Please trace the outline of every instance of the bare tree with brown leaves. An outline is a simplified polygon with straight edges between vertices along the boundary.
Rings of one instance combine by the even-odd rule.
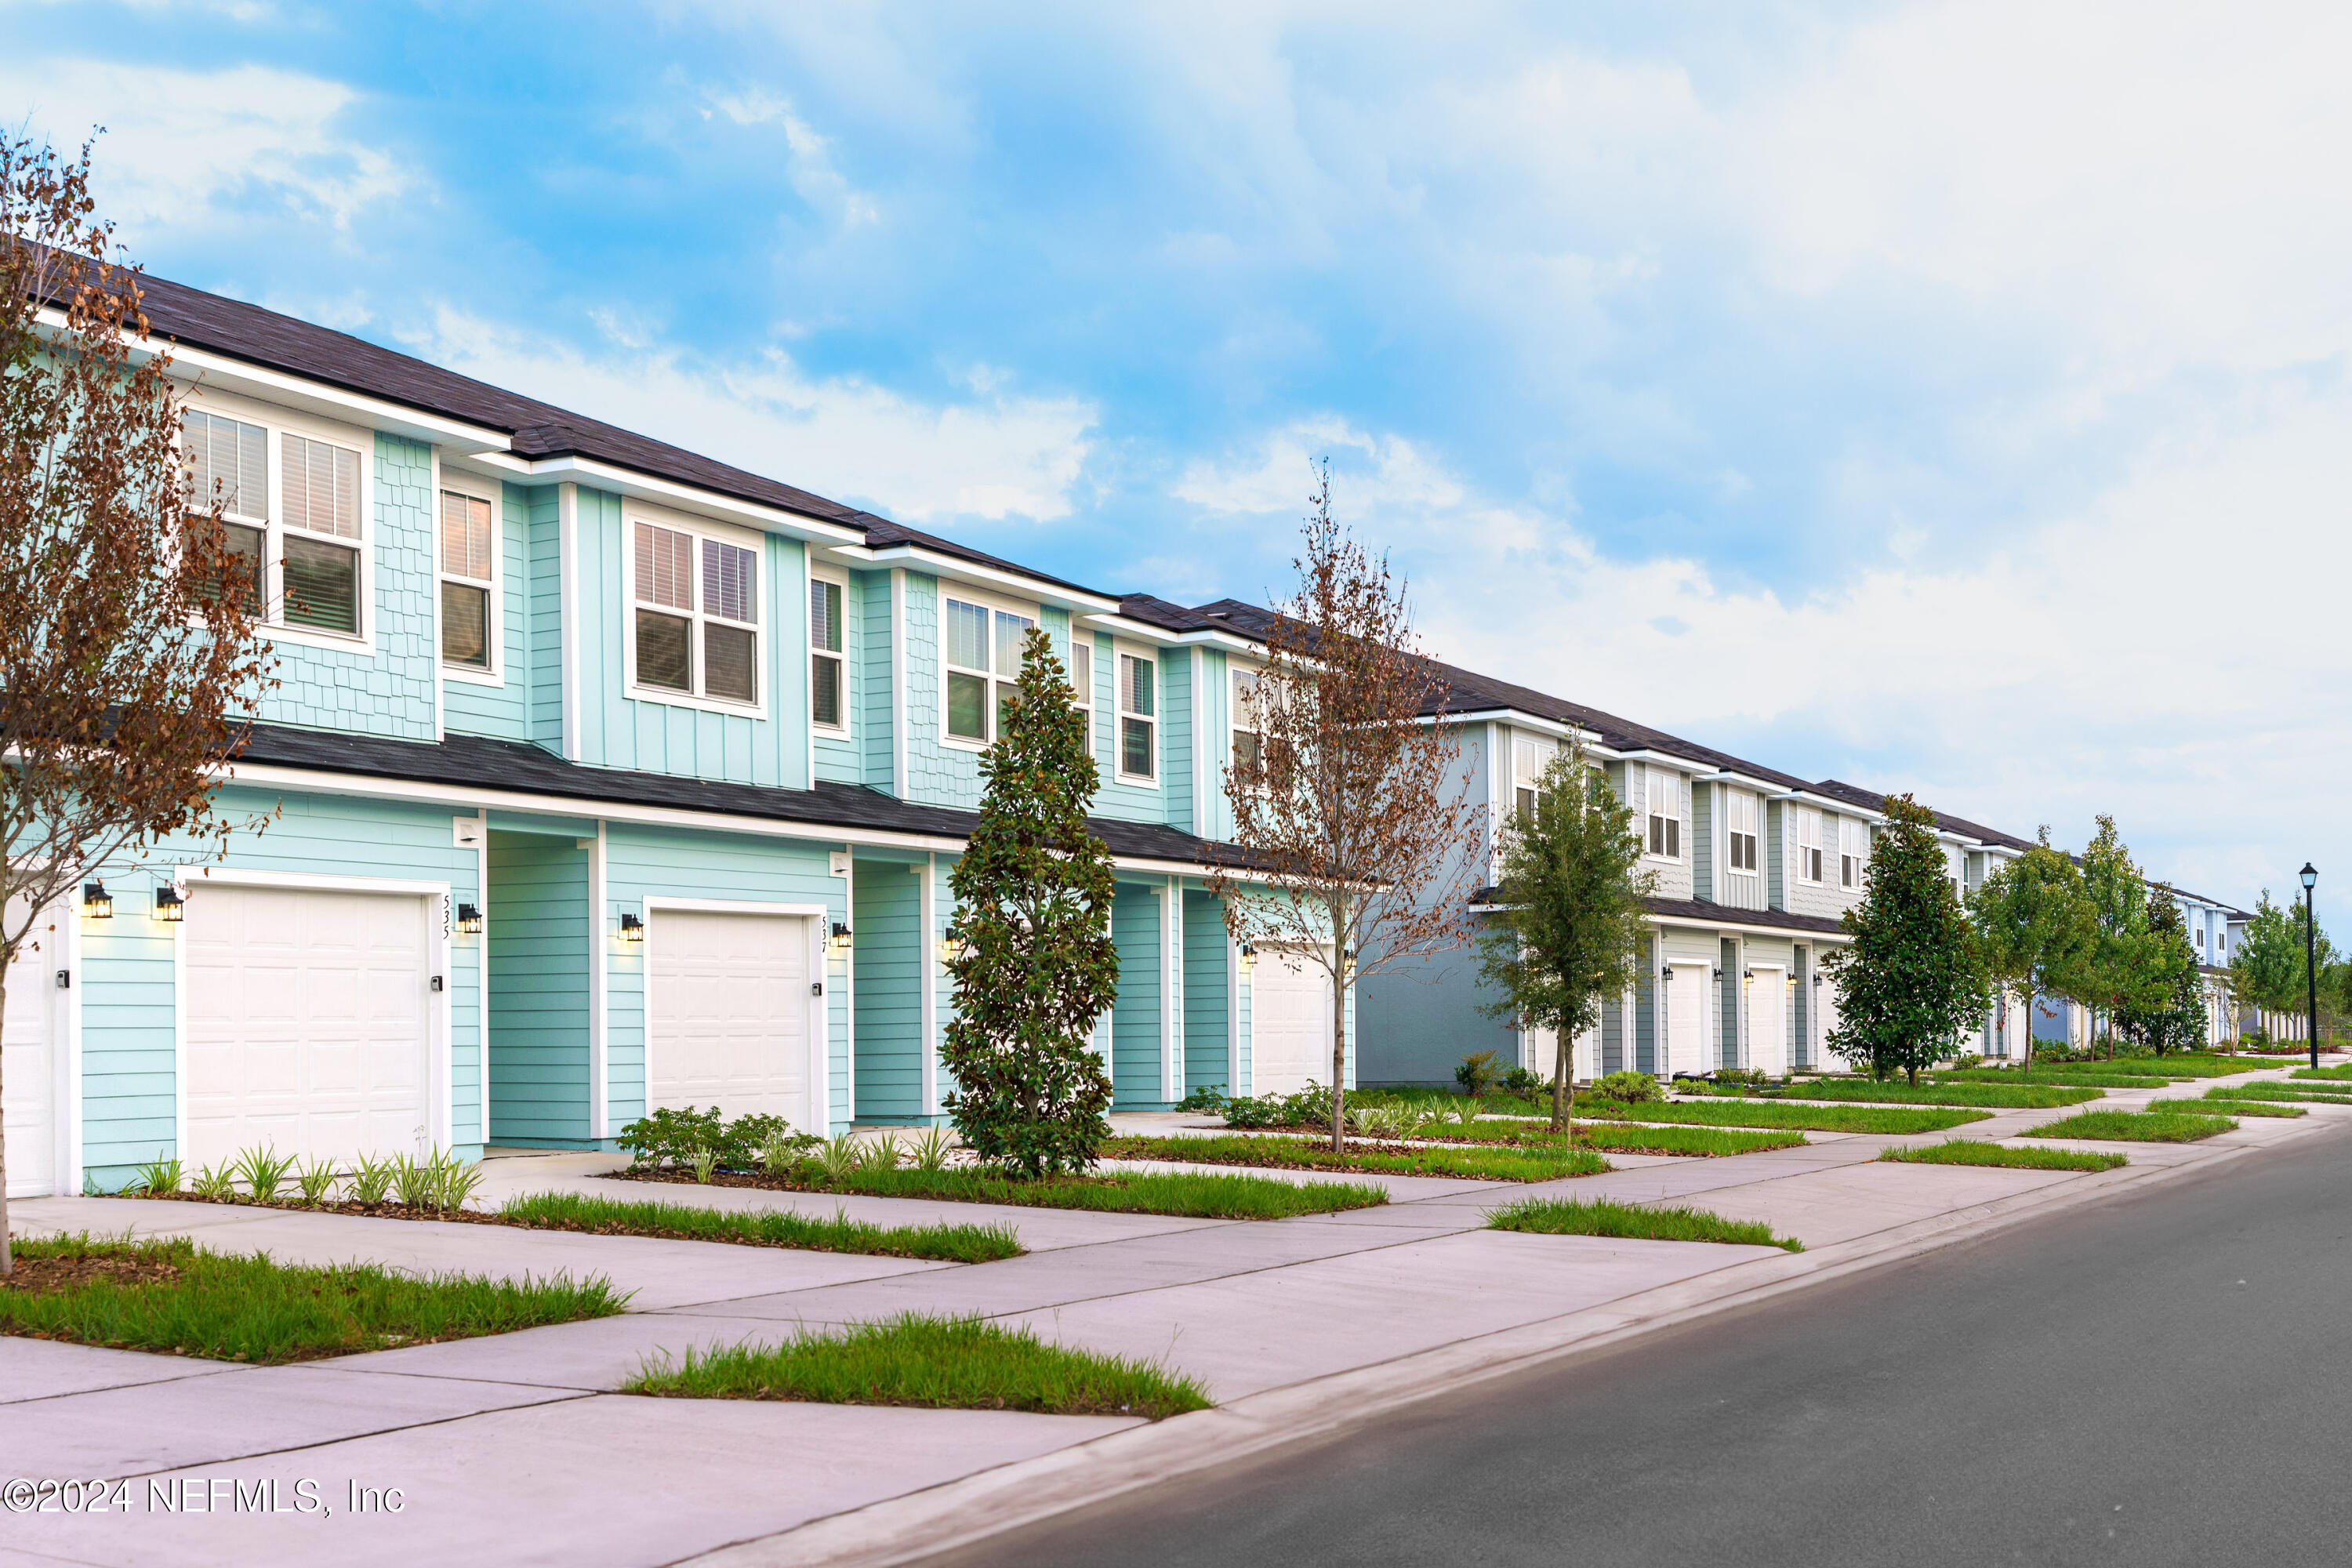
[[[1468,895],[1480,880],[1484,820],[1457,769],[1460,752],[1454,727],[1443,719],[1447,688],[1418,649],[1403,587],[1332,519],[1328,467],[1310,500],[1297,595],[1276,605],[1264,668],[1234,724],[1259,736],[1255,752],[1235,754],[1225,775],[1240,863],[1216,880],[1232,937],[1252,946],[1276,944],[1299,952],[1328,975],[1332,997],[1332,1149],[1344,1148],[1346,1027],[1349,993],[1360,978],[1469,944]]]
[[[124,262],[89,192],[89,147],[73,161],[26,137],[0,138],[0,1014],[17,957],[39,951],[50,920],[76,918],[66,896],[112,856],[143,854],[175,835],[175,859],[215,857],[243,823],[215,815],[213,784],[239,730],[233,719],[273,683],[270,656],[257,636],[251,561],[233,557],[220,519],[225,497],[192,497],[183,446],[184,392],[169,375],[170,355],[149,342],[137,268]],[[5,1142],[0,1142],[0,1274],[9,1273]]]

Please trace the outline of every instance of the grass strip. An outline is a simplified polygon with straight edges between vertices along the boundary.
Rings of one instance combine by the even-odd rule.
[[[1372,1184],[1304,1184],[1232,1173],[1098,1172],[1086,1175],[1023,1180],[982,1171],[863,1171],[827,1180],[805,1165],[793,1176],[738,1175],[715,1178],[714,1184],[845,1194],[1223,1219],[1275,1219],[1379,1205],[1388,1201],[1386,1190]],[[691,1180],[690,1174],[613,1173],[615,1178],[656,1181]]]
[[[2295,1080],[2352,1080],[2352,1066],[2344,1066],[2313,1068],[2306,1066],[2298,1068],[2289,1076]]]
[[[2125,1074],[2158,1074],[2177,1079],[2204,1079],[2274,1069],[2284,1063],[2258,1058],[2218,1056],[2201,1053],[2169,1054],[2162,1058],[2125,1058],[2117,1060],[2034,1064],[2033,1074],[2037,1079],[2046,1074],[2070,1079],[2078,1075]]]
[[[1923,1147],[1885,1149],[1879,1157],[1880,1162],[1928,1163],[2063,1171],[2098,1172],[2127,1165],[2128,1158],[2122,1153],[2034,1148],[2021,1149],[1982,1140],[1958,1139]]]
[[[1794,1131],[1762,1131],[1738,1127],[1659,1125],[1612,1123],[1603,1125],[1583,1124],[1575,1127],[1576,1142],[1590,1148],[1622,1152],[1705,1157],[1722,1157],[1780,1149],[1807,1146],[1808,1140]]]
[[[1794,1238],[1776,1236],[1766,1223],[1730,1220],[1707,1211],[1686,1207],[1652,1208],[1604,1200],[1528,1198],[1487,1213],[1487,1228],[1550,1235],[1580,1235],[1615,1237],[1776,1247],[1790,1252],[1802,1252],[1802,1244]]]
[[[1837,1079],[1794,1086],[1785,1091],[1787,1098],[1834,1101],[1883,1102],[1993,1108],[2051,1109],[2099,1099],[2103,1091],[2096,1087],[2053,1084],[1917,1084]]]
[[[850,1325],[839,1331],[805,1330],[780,1344],[743,1344],[688,1351],[677,1364],[664,1356],[646,1361],[620,1392],[658,1397],[750,1399],[967,1409],[1013,1410],[1058,1415],[1133,1415],[1154,1420],[1211,1405],[1200,1382],[1152,1363],[1046,1344],[1027,1327],[1008,1328],[973,1317],[944,1317],[908,1312],[888,1320]]]
[[[2275,1103],[2265,1099],[2243,1099],[2210,1093],[2202,1099],[2159,1099],[2149,1101],[2144,1110],[2150,1114],[2214,1115],[2225,1110],[2230,1115],[2276,1118],[2305,1117],[2309,1112],[2303,1106]]]
[[[2054,1081],[2061,1087],[2086,1087],[2103,1089],[2161,1089],[2188,1079],[2190,1075],[2175,1076],[2116,1071],[2093,1073],[2067,1072]],[[1989,1083],[2000,1085],[2022,1086],[2030,1081],[2044,1081],[2043,1072],[2056,1070],[2037,1068],[2032,1080],[2028,1080],[2016,1069],[1975,1068],[1937,1071],[1930,1075],[1937,1083]]]
[[[1576,1115],[1616,1121],[1739,1127],[1784,1128],[1864,1133],[1906,1134],[1941,1131],[1990,1117],[1990,1111],[1868,1105],[1813,1106],[1761,1100],[1731,1102],[1714,1101],[1624,1104],[1599,1101],[1579,1103]]]
[[[2299,1085],[2272,1081],[2258,1081],[2247,1084],[2218,1086],[2205,1090],[2205,1100],[2242,1101],[2262,1100],[2293,1102],[2352,1104],[2352,1092],[2337,1092],[2331,1088],[2314,1085]]]
[[[1600,1153],[1590,1148],[1559,1142],[1480,1147],[1413,1147],[1349,1141],[1345,1153],[1285,1136],[1123,1136],[1105,1140],[1097,1148],[1103,1158],[1449,1177],[1481,1180],[1530,1182],[1601,1173],[1612,1168]]]
[[[970,1263],[1003,1259],[1024,1253],[1013,1230],[1006,1226],[958,1224],[887,1226],[853,1220],[839,1213],[828,1219],[815,1219],[788,1212],[736,1212],[654,1201],[635,1202],[577,1194],[551,1192],[510,1198],[501,1207],[498,1217],[524,1227],[659,1237]]]
[[[84,1235],[15,1241],[16,1269],[0,1289],[0,1334],[268,1365],[486,1335],[618,1314],[628,1299],[602,1276],[577,1282],[563,1275],[511,1280],[452,1273],[419,1278],[362,1263],[318,1267],[278,1264],[263,1256],[216,1253],[184,1239],[93,1238]]]
[[[2184,1142],[2197,1141],[2238,1128],[2238,1123],[2229,1117],[2159,1112],[2156,1113],[2099,1110],[2082,1112],[2027,1130],[2021,1137],[2100,1141]]]

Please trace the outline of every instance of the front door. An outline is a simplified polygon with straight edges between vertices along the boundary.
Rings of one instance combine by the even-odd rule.
[[[5,1121],[8,1196],[46,1195],[58,1190],[59,1132],[58,1103],[61,1074],[58,1056],[64,998],[57,988],[56,973],[66,967],[63,924],[53,909],[48,918],[37,922],[6,975],[5,1017],[0,1019],[0,1113]]]
[[[1668,1001],[1666,1076],[1675,1073],[1696,1074],[1704,1072],[1707,1033],[1706,1020],[1710,966],[1703,963],[1676,963],[1671,965]]]
[[[1787,989],[1784,971],[1777,966],[1753,965],[1754,979],[1749,983],[1749,1067],[1777,1078],[1789,1071],[1787,1028]]]

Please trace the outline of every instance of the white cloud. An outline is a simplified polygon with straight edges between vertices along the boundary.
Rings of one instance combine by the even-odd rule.
[[[235,220],[226,209],[261,200],[345,229],[359,213],[399,196],[413,182],[388,154],[338,132],[336,123],[357,95],[344,84],[257,65],[207,73],[90,59],[30,58],[0,61],[0,100],[19,105],[33,125],[64,147],[77,146],[94,123],[107,128],[96,149],[94,181],[104,209],[127,237]]]
[[[739,126],[775,125],[782,132],[787,153],[788,180],[802,198],[850,228],[879,222],[880,211],[873,196],[855,189],[833,165],[829,142],[795,112],[790,100],[756,86],[738,92],[708,91],[705,119],[719,114]]]
[[[780,352],[749,362],[718,364],[624,340],[599,353],[526,336],[445,306],[412,348],[424,357],[496,384],[507,386],[838,500],[864,502],[898,520],[919,523],[961,516],[1050,521],[1068,515],[1097,415],[1091,404],[1074,398],[1018,396],[995,377],[992,388],[961,403],[930,405],[856,379],[812,379]]]

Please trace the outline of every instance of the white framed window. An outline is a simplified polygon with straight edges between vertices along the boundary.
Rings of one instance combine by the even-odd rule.
[[[1087,752],[1090,757],[1095,754],[1096,736],[1094,722],[1093,637],[1091,633],[1074,628],[1070,636],[1067,665],[1075,706],[1085,718]]]
[[[1012,610],[952,593],[942,596],[941,634],[944,698],[945,737],[949,743],[973,748],[984,747],[995,739],[1003,705],[1012,698],[1019,673],[1024,638],[1037,625],[1034,612]]]
[[[686,522],[632,514],[627,519],[629,551],[628,680],[633,697],[758,716],[763,702],[760,673],[760,556],[755,537]]]
[[[1824,852],[1822,815],[1814,808],[1796,808],[1798,858],[1798,874],[1801,880],[1819,884],[1824,880]]]
[[[1682,826],[1683,818],[1681,780],[1677,774],[1661,770],[1648,769],[1645,794],[1648,825],[1648,852],[1652,857],[1678,861],[1682,858]]]
[[[1544,738],[1515,734],[1512,738],[1512,798],[1514,809],[1522,819],[1533,817],[1543,773],[1551,760],[1555,749],[1552,743]]]
[[[365,432],[320,423],[229,395],[209,393],[182,417],[193,510],[208,510],[216,494],[223,502],[232,582],[226,586],[272,635],[328,647],[371,648],[373,632],[365,610],[368,580],[370,473]]]
[[[488,497],[446,488],[438,495],[437,554],[441,661],[453,673],[488,677],[496,673],[499,639],[499,569],[500,553],[497,508]]]
[[[1754,795],[1727,790],[1725,794],[1725,821],[1727,868],[1733,872],[1754,873],[1759,868],[1757,828],[1758,801]]]
[[[840,734],[848,733],[848,686],[845,670],[844,611],[846,584],[841,580],[812,574],[809,582],[810,694],[812,723],[819,729]]]
[[[1157,780],[1157,663],[1151,656],[1122,649],[1117,655],[1118,747],[1117,775],[1122,782],[1153,785]]]
[[[1840,818],[1840,886],[1847,889],[1859,889],[1868,849],[1868,831],[1866,823],[1855,818]]]

